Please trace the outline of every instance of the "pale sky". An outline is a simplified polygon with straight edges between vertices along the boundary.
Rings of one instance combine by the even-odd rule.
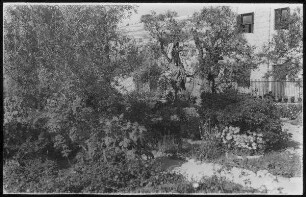
[[[204,7],[211,6],[232,6],[238,8],[248,7],[249,8],[253,6],[255,7],[266,6],[270,4],[250,3],[198,3],[135,3],[131,5],[137,5],[139,6],[137,10],[138,10],[137,14],[133,14],[130,19],[124,21],[123,24],[127,24],[127,23],[131,24],[138,23],[140,19],[141,15],[148,14],[150,14],[151,10],[152,10],[159,14],[159,13],[163,13],[167,11],[168,10],[176,11],[180,17],[181,16],[192,15],[194,12],[199,11]]]
[[[77,4],[81,5],[92,4],[90,5],[99,4],[114,4],[121,5],[125,4],[138,5],[137,14],[135,12],[131,17],[131,18],[124,21],[123,24],[124,25],[128,23],[131,24],[138,23],[140,19],[141,16],[146,14],[150,14],[151,10],[152,10],[159,14],[159,13],[163,13],[167,11],[168,10],[176,11],[180,17],[181,16],[192,15],[194,12],[199,11],[204,7],[211,6],[232,6],[237,8],[238,7],[240,8],[247,7],[249,8],[253,6],[257,7],[270,5],[272,4],[252,3],[74,3],[72,4],[79,5]],[[49,5],[47,4],[58,5],[71,5],[71,3],[5,3],[4,6],[5,8],[5,5],[18,4],[16,5],[23,4],[28,4],[28,5],[32,4]]]
[[[139,22],[141,15],[149,14],[151,11],[152,10],[159,14],[159,13],[163,13],[167,11],[168,10],[176,11],[177,12],[179,16],[191,15],[196,11],[200,11],[204,4],[186,3],[144,3],[140,4],[135,4],[139,6],[137,10],[138,12],[137,14],[133,14],[130,20],[129,19],[130,24]]]

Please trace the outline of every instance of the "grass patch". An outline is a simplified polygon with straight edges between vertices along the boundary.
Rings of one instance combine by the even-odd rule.
[[[173,182],[168,181],[166,182],[162,182],[162,184],[160,184],[153,186],[138,188],[131,193],[265,193],[252,188],[247,188],[240,185],[215,176],[212,177],[208,178],[204,178],[196,185],[193,183],[187,181],[181,177],[179,181]],[[175,176],[182,176],[180,175],[172,175]],[[170,180],[172,179],[167,179]]]
[[[286,151],[278,152],[280,151],[274,151],[269,153],[268,153],[259,158],[253,159],[239,159],[222,157],[215,161],[217,163],[224,165],[228,167],[234,167],[246,169],[251,171],[256,172],[260,170],[268,170],[269,172],[270,173],[274,175],[281,176],[289,178],[294,177],[301,176],[301,162],[300,158],[297,154]]]

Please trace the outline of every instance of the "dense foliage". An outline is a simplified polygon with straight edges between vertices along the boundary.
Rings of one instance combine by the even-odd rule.
[[[141,160],[132,160],[125,162],[115,162],[107,163],[102,161],[96,162],[79,163],[68,169],[60,169],[55,163],[48,160],[44,162],[40,160],[29,160],[24,166],[14,163],[7,163],[4,173],[4,180],[6,184],[5,189],[9,192],[54,193],[89,193],[93,192],[98,193],[106,193],[123,191],[128,192],[130,190],[147,185],[152,178],[160,172],[155,163],[149,162],[145,162]]]
[[[299,104],[278,104],[279,111],[280,113],[280,117],[285,118],[290,118],[288,119],[293,120],[297,118],[300,113],[302,113],[303,109],[303,104],[301,103],[297,103]]]
[[[259,158],[254,159],[250,159],[244,158],[246,159],[233,158],[230,157],[226,158],[224,157],[215,162],[217,162],[228,167],[236,167],[250,170],[254,172],[261,170],[266,170],[270,173],[274,175],[290,178],[294,177],[298,177],[302,175],[301,169],[302,161],[300,157],[295,153],[291,153],[288,151],[273,151],[266,154]]]
[[[201,113],[211,128],[217,126],[219,129],[219,137],[221,137],[224,144],[229,150],[232,149],[236,152],[244,152],[248,154],[253,154],[268,150],[272,148],[281,147],[291,137],[284,131],[282,131],[282,126],[279,111],[277,105],[270,100],[264,100],[245,95],[240,95],[234,92],[230,91],[225,93],[217,94],[203,93],[202,95],[203,103]]]
[[[113,79],[116,75],[128,72],[127,65],[122,63],[131,60],[128,55],[119,55],[120,50],[126,50],[128,43],[125,37],[116,32],[117,24],[133,10],[133,6],[45,6],[35,5],[23,6],[7,6],[4,24],[5,33],[4,54],[4,74],[7,80],[7,96],[5,100],[6,109],[5,114],[5,136],[12,135],[12,133],[21,131],[29,134],[23,138],[24,142],[28,140],[35,140],[29,129],[35,126],[38,131],[46,131],[46,136],[39,136],[66,157],[76,149],[80,142],[90,138],[99,127],[95,126],[100,118],[98,114],[104,110],[103,116],[119,113],[118,104],[120,96],[112,85]],[[15,129],[11,127],[20,123],[28,128]],[[9,137],[6,137],[8,146],[12,142]]]
[[[192,27],[190,32],[192,35],[198,54],[199,69],[202,76],[205,76],[210,82],[212,92],[216,92],[222,83],[229,84],[234,81],[238,83],[240,86],[249,87],[249,78],[251,70],[257,68],[257,62],[256,57],[254,54],[254,47],[248,44],[242,33],[240,32],[236,21],[237,15],[232,11],[230,7],[224,6],[218,7],[205,7],[199,12],[194,13],[190,23]],[[222,63],[218,62],[223,59]]]
[[[203,160],[213,160],[224,154],[226,148],[233,149],[238,147],[229,146],[228,131],[237,128],[231,133],[246,135],[248,131],[262,137],[265,146],[259,150],[273,147],[287,137],[281,130],[281,126],[275,105],[268,101],[259,100],[230,91],[214,94],[202,93],[202,107],[195,108],[191,100],[179,96],[178,92],[185,90],[186,71],[181,60],[181,48],[176,44],[187,40],[188,35],[183,28],[187,21],[179,22],[175,20],[176,12],[157,15],[155,12],[142,18],[146,28],[157,41],[144,48],[136,44],[135,40],[121,34],[117,25],[135,10],[134,6],[120,5],[66,5],[62,6],[50,5],[11,5],[5,7],[4,22],[4,112],[4,187],[7,192],[76,193],[140,192],[144,188],[150,188],[154,191],[167,192],[192,192],[241,191],[239,187],[223,189],[228,183],[213,178],[210,183],[204,182],[197,190],[181,176],[163,172],[151,151],[160,149],[161,142],[172,147],[167,150],[173,153],[182,151],[183,137],[197,139],[201,138],[206,142],[194,150],[196,156]],[[150,86],[155,92],[142,93],[138,91],[123,95],[118,89],[120,79],[131,76],[142,83],[150,82]],[[177,68],[169,81],[175,93],[168,93],[164,101],[159,100],[163,95],[158,86],[165,86],[162,91],[169,91],[167,84],[162,85],[160,79],[162,75],[167,79],[168,63]],[[234,16],[226,7],[204,10],[199,14],[194,14],[194,20],[199,20],[199,16],[211,21],[202,14],[207,12],[210,17],[217,13],[229,20]],[[236,52],[243,56],[252,56],[252,49],[248,46],[244,49],[245,41],[240,35],[231,39],[241,45],[239,50],[245,50],[247,54]],[[231,71],[237,77],[240,69],[244,69],[244,62]],[[204,60],[211,63],[211,50]],[[197,40],[211,34],[197,34]],[[164,27],[166,31],[161,34],[159,27]],[[222,38],[234,32],[225,32]],[[171,49],[165,54],[167,44]],[[225,51],[216,51],[220,54],[226,55]],[[229,43],[221,47],[230,47]],[[216,26],[210,24],[215,31]],[[162,57],[166,60],[159,62]]]
[[[226,107],[239,102],[240,101],[242,101],[245,96],[246,95],[239,94],[237,91],[233,90],[230,90],[226,91],[222,92],[224,93],[212,94],[208,92],[203,92],[201,95],[201,108],[200,113],[202,117],[206,120],[209,120],[211,126],[215,126],[219,123],[217,119],[218,115],[222,114],[224,110]]]

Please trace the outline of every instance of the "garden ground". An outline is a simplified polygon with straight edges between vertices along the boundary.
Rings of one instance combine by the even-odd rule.
[[[282,119],[283,123],[283,130],[289,129],[287,131],[293,135],[287,149],[280,151],[275,151],[260,157],[248,158],[235,158],[232,156],[228,156],[226,158],[220,159],[214,163],[209,163],[197,161],[193,158],[186,158],[186,161],[174,159],[172,159],[165,157],[160,158],[164,169],[182,174],[188,181],[193,182],[197,185],[197,184],[202,182],[203,178],[214,177],[212,176],[222,177],[226,180],[243,186],[243,187],[256,189],[257,191],[272,194],[302,194],[302,176],[301,172],[303,135],[302,133],[303,127],[302,122],[292,121],[286,119]],[[199,141],[185,141],[185,143],[193,144],[199,144]],[[269,169],[270,166],[275,166],[274,169]],[[231,164],[235,164],[236,160],[236,166]]]
[[[161,167],[164,171],[173,172],[185,176],[185,185],[192,184],[194,188],[190,193],[214,193],[214,191],[228,193],[257,193],[280,194],[302,194],[301,160],[302,156],[303,133],[302,135],[303,124],[295,120],[291,121],[287,119],[282,119],[283,125],[283,130],[288,129],[288,132],[292,134],[291,140],[285,150],[277,151],[272,151],[259,157],[253,156],[242,158],[229,154],[225,155],[211,161],[200,161],[196,159],[193,154],[186,154],[179,159],[168,154],[155,151],[153,153],[157,161],[161,163]],[[168,183],[164,183],[157,188],[151,188],[147,186],[139,188],[132,192],[149,193],[163,191],[167,190],[167,186],[171,188]],[[224,188],[221,190],[203,190],[203,185],[211,186],[211,182],[215,182],[223,187],[228,187],[228,191]],[[183,147],[200,145],[203,141],[195,141],[184,139]],[[180,187],[176,183],[174,186]],[[3,192],[7,193],[4,188]]]

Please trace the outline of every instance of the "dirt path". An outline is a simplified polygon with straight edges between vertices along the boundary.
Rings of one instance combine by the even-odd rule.
[[[218,177],[222,177],[229,181],[239,184],[245,187],[250,187],[256,189],[260,191],[265,191],[269,194],[302,194],[303,188],[302,189],[303,184],[302,177],[287,178],[279,176],[275,176],[271,174],[265,170],[261,170],[256,173],[249,170],[234,167],[234,168],[228,170],[222,167],[221,165],[212,163],[205,163],[197,162],[192,159],[178,167],[174,168],[174,172],[184,175],[188,181],[193,182],[200,182],[202,178],[207,177],[212,177],[214,174]]]
[[[288,132],[292,134],[292,141],[294,141],[300,144],[295,148],[299,149],[302,149],[303,147],[302,148],[303,142],[303,126],[299,124],[295,125],[294,125],[289,121],[284,121],[283,124],[283,130],[288,130]]]

